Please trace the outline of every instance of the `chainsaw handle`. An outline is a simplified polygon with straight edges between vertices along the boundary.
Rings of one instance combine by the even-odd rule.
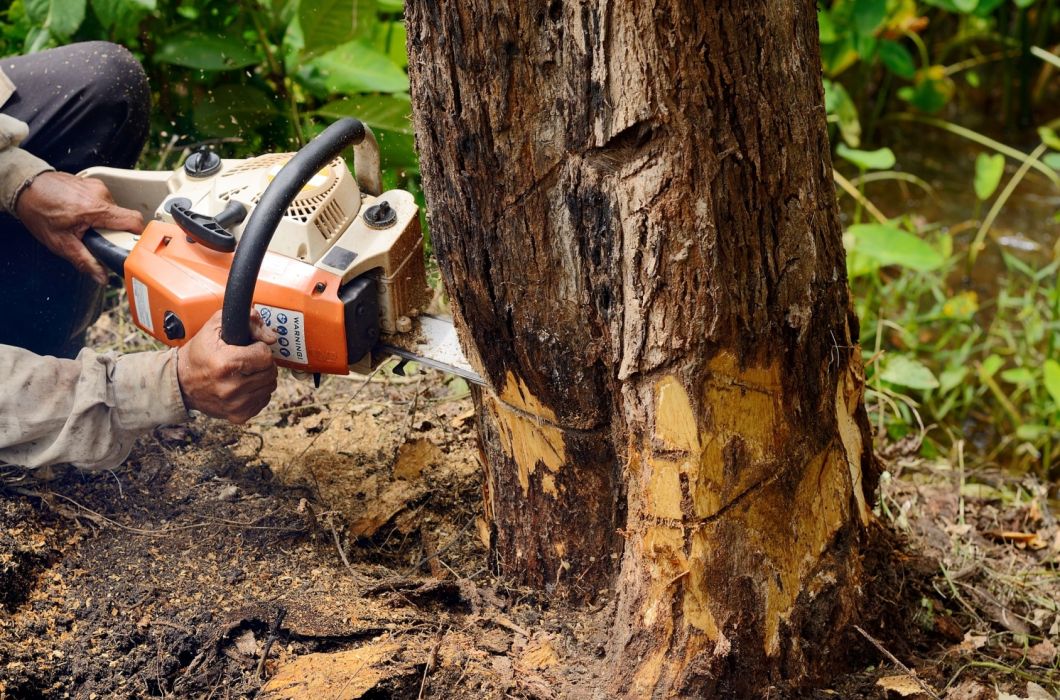
[[[124,267],[129,251],[108,240],[95,230],[90,228],[85,233],[82,238],[82,243],[96,259],[116,274],[124,278]]]
[[[360,121],[352,118],[343,118],[331,125],[297,152],[295,156],[283,166],[265,190],[250,216],[235,251],[225,291],[222,312],[221,340],[230,345],[245,346],[251,343],[251,332],[249,323],[254,291],[262,263],[273,235],[286,211],[297,195],[315,174],[325,167],[347,147],[361,143],[366,136],[366,129]]]

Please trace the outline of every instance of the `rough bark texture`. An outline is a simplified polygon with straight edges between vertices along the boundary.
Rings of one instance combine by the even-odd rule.
[[[639,698],[690,695],[747,696],[770,684],[818,674],[856,609],[860,577],[858,551],[876,478],[862,394],[857,322],[851,314],[825,122],[813,0],[768,2],[668,0],[646,3],[498,0],[408,0],[407,16],[415,124],[433,240],[465,346],[496,389],[479,397],[479,419],[487,466],[486,505],[495,560],[505,575],[584,600],[611,586],[619,592],[612,648],[614,690]]]

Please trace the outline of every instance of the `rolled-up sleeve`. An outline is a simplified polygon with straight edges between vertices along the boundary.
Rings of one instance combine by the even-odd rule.
[[[54,170],[47,162],[18,147],[28,134],[28,128],[26,124],[8,115],[0,114],[0,211],[15,213],[15,207],[18,197],[38,174]]]
[[[182,422],[189,417],[178,385],[176,349],[137,353],[120,356],[102,355],[85,348],[74,360],[43,357],[19,348],[0,345],[0,462],[30,467],[69,463],[85,468],[110,468],[118,465],[127,457],[138,435],[159,425]]]

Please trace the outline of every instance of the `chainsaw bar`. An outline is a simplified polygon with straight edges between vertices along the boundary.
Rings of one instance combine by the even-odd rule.
[[[434,315],[425,314],[414,318],[412,332],[383,336],[378,349],[401,358],[417,362],[425,366],[458,376],[472,383],[486,387],[486,382],[469,364],[460,347],[455,329],[451,321]]]

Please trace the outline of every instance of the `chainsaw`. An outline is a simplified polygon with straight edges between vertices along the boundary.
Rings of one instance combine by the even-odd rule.
[[[190,340],[218,308],[222,309],[222,340],[231,345],[248,345],[252,341],[249,320],[252,307],[279,337],[273,351],[277,364],[307,375],[369,373],[392,355],[484,384],[463,355],[450,320],[422,313],[429,300],[418,206],[412,194],[401,189],[382,192],[378,143],[367,126],[349,117],[334,123],[296,153],[275,153],[244,159],[223,159],[211,151],[194,151],[177,170],[156,172],[93,167],[79,173],[104,181],[118,205],[141,212],[148,223],[141,234],[90,229],[82,240],[92,254],[123,279],[135,325],[164,344],[177,347]],[[352,174],[340,154],[353,145],[354,166]]]

